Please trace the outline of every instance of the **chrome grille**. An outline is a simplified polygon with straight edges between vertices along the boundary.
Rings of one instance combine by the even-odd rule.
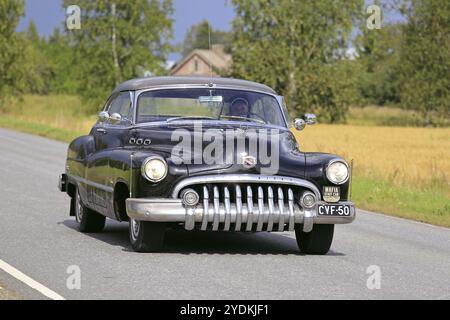
[[[294,230],[295,223],[301,222],[301,216],[302,210],[296,202],[294,198],[294,194],[300,192],[298,186],[262,184],[219,184],[207,184],[194,186],[194,188],[199,194],[201,199],[197,207],[202,207],[202,210],[195,210],[203,216],[197,220],[202,222],[197,224],[201,230],[226,231],[275,231]],[[189,230],[193,229],[194,225],[184,226]]]

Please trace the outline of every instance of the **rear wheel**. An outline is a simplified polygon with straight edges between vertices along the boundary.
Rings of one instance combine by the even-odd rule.
[[[106,218],[100,214],[86,207],[82,202],[80,194],[77,187],[75,194],[74,202],[75,216],[78,223],[79,231],[85,233],[95,233],[100,232],[104,229]]]
[[[157,252],[162,250],[163,246],[165,231],[166,227],[165,223],[157,222],[139,221],[130,218],[129,225],[130,241],[134,250],[138,252]]]
[[[296,225],[295,230],[296,238],[298,246],[301,252],[306,254],[325,255],[329,250],[331,246],[333,240],[334,230],[334,224],[315,224],[311,232],[303,232],[303,225]]]

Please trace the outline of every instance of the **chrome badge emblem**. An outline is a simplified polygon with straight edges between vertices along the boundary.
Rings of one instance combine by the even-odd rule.
[[[242,157],[242,163],[244,168],[249,169],[255,167],[257,162],[255,157],[245,154]]]
[[[327,202],[329,202],[334,203],[339,201],[340,199],[340,187],[332,186],[324,186],[323,189],[323,199]]]

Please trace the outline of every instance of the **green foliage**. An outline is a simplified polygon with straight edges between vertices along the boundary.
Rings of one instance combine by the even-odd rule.
[[[153,74],[164,74],[166,57],[170,49],[168,42],[172,33],[172,21],[169,17],[173,12],[171,0],[139,0],[135,1],[119,0],[106,0],[102,1],[86,0],[64,0],[64,6],[77,5],[81,8],[81,30],[68,30],[71,48],[76,51],[73,67],[77,69],[77,78],[80,84],[79,93],[90,101],[93,107],[97,108],[105,99],[115,86],[125,80],[143,75],[147,71]]]
[[[42,49],[45,55],[50,74],[48,78],[48,90],[53,93],[62,94],[60,93],[70,94],[74,94],[78,92],[80,86],[80,82],[78,78],[77,67],[75,62],[77,50],[70,45],[67,34],[61,33],[60,28],[55,28],[51,36],[44,43]]]
[[[422,112],[426,125],[435,125],[435,117],[450,117],[450,2],[435,0],[411,0],[411,5],[405,8],[405,12],[408,18],[408,22],[404,28],[404,39],[402,43],[401,62],[400,68],[401,72],[401,100],[405,107]]]
[[[212,28],[207,20],[203,20],[202,22],[193,26],[189,29],[187,33],[184,41],[182,45],[182,52],[183,56],[187,56],[189,53],[195,49],[209,49],[209,34],[211,37],[211,44],[223,44],[225,47],[225,51],[230,51],[231,47],[232,34],[229,32],[218,30]]]
[[[40,38],[33,20],[31,20],[27,30],[19,34],[23,47],[23,55],[20,60],[17,61],[20,68],[15,78],[20,79],[20,87],[22,92],[37,94],[48,94],[50,91],[50,87],[49,83],[51,79],[50,61],[52,60],[52,57],[48,57],[45,53],[46,40]]]
[[[24,0],[0,0],[0,97],[2,97],[8,93],[16,93],[17,79],[15,75],[18,68],[17,59],[21,56],[23,56],[23,43],[21,43],[20,37],[15,33],[19,20],[24,14]]]
[[[354,99],[354,78],[351,72],[351,63],[342,60],[348,46],[350,33],[356,19],[361,17],[364,0],[354,0],[339,2],[330,0],[318,1],[264,0],[253,1],[247,0],[232,0],[237,15],[234,21],[233,76],[259,81],[272,87],[284,95],[291,110],[297,115],[307,112],[315,111],[323,121],[337,122],[343,120],[349,105]]]
[[[28,29],[23,32],[17,34],[16,30],[19,20],[23,16],[24,8],[24,1],[0,0],[0,16],[2,23],[0,27],[0,93],[3,98],[6,96],[20,96],[25,93],[47,94],[49,89],[50,72],[48,58],[44,53],[45,40],[41,39],[38,34],[36,27],[31,19]]]
[[[382,105],[399,103],[400,99],[399,94],[399,88],[398,69],[401,43],[402,39],[402,25],[398,24],[393,24],[389,25],[385,25],[380,29],[369,30],[363,26],[361,29],[361,33],[356,39],[355,44],[362,68],[359,76],[358,87],[365,104],[375,104]]]

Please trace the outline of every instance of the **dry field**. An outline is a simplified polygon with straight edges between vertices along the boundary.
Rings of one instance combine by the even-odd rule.
[[[397,185],[410,186],[419,189],[439,188],[445,191],[450,197],[450,128],[420,128],[386,127],[369,127],[345,125],[318,125],[307,127],[303,132],[296,132],[296,136],[303,151],[318,151],[334,153],[342,156],[348,160],[354,159],[354,175],[363,176],[388,181]]]
[[[450,227],[450,128],[420,128],[342,125],[317,125],[295,133],[303,151],[318,151],[334,153],[342,156],[349,161],[354,159],[353,186],[352,199],[360,208],[438,225]]]

